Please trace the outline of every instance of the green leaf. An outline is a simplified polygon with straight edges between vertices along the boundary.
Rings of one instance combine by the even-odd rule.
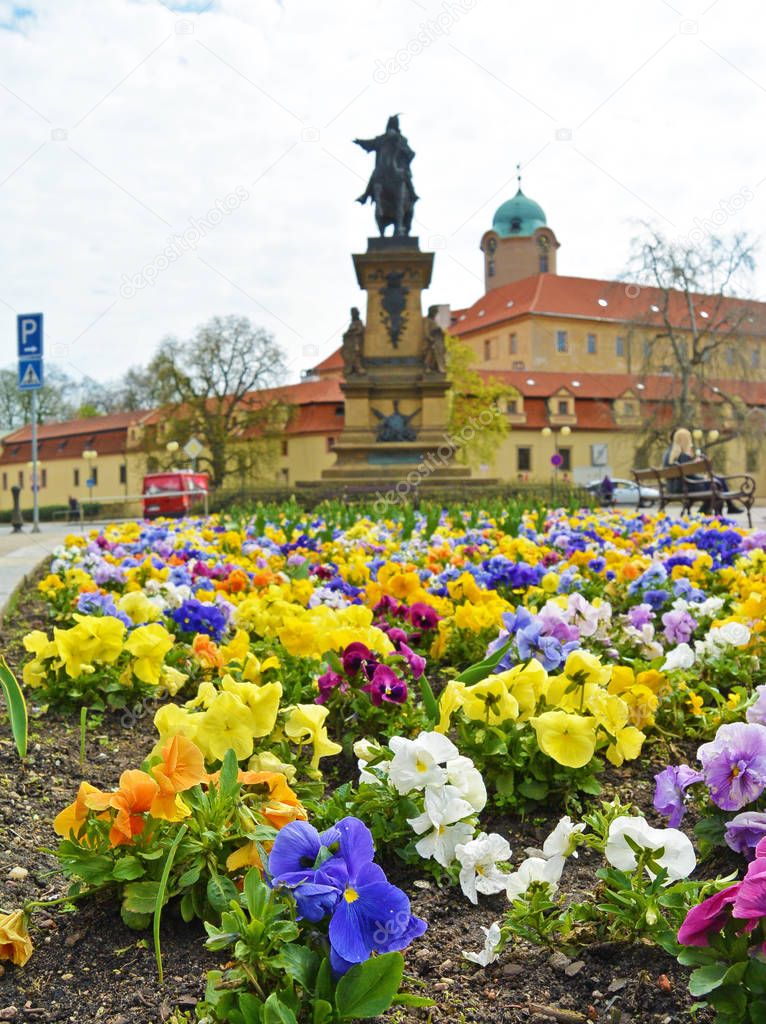
[[[430,1007],[436,1005],[435,1001],[427,997],[417,995],[405,992],[395,995],[392,1001],[392,1005],[398,1005],[414,1007]]]
[[[492,674],[494,669],[508,651],[513,643],[515,638],[510,636],[508,641],[490,656],[470,666],[457,676],[457,681],[465,683],[467,685],[472,685],[485,679]]]
[[[4,657],[0,655],[0,684],[7,706],[12,733],[19,756],[22,760],[26,756],[28,741],[28,717],[26,704],[23,692],[14,674],[8,665]]]
[[[432,726],[439,722],[440,715],[439,706],[429,682],[425,674],[420,677],[419,683],[423,705],[429,722]]]
[[[313,1009],[312,1024],[327,1024],[332,1020],[333,1014],[333,1009],[331,1004],[325,1000],[315,999],[312,1003]]]
[[[112,872],[112,877],[118,881],[131,881],[139,878],[145,873],[145,869],[137,857],[129,855],[117,861]]]
[[[160,925],[162,909],[165,902],[168,880],[177,849],[187,830],[187,825],[181,825],[168,852],[157,890],[154,912],[153,929],[153,937],[156,963],[158,971],[159,983],[163,984],[163,966],[161,957],[160,934]]]
[[[316,975],[314,986],[314,994],[315,998],[331,1002],[333,997],[333,984],[330,964],[328,958],[323,958]]]
[[[289,943],[282,946],[277,956],[271,958],[270,964],[284,970],[290,976],[308,993],[312,992],[320,961],[319,955],[307,947],[293,943]]]
[[[221,913],[228,908],[232,900],[237,900],[238,892],[232,880],[226,876],[220,876],[214,875],[208,880],[206,893],[207,899],[214,911]]]
[[[715,960],[715,954],[707,948],[684,947],[678,955],[677,959],[679,963],[685,966],[696,966],[708,964]]]
[[[377,1016],[388,1009],[401,984],[403,974],[404,962],[402,955],[396,951],[375,957],[356,965],[341,978],[337,985],[335,1002],[338,1015],[341,1019],[368,1018]]]
[[[242,1016],[243,1024],[261,1024],[263,1017],[263,1002],[251,993],[245,992],[239,994],[238,1003],[238,1007]]]
[[[689,991],[691,995],[696,997],[705,995],[721,985],[729,967],[725,964],[717,963],[697,968],[690,976],[689,985]]]
[[[518,784],[518,792],[530,800],[541,801],[548,795],[549,787],[547,783],[542,782],[532,779],[526,779]]]
[[[189,923],[194,919],[195,915],[192,894],[188,892],[182,896],[180,903],[180,909],[182,917],[185,923]]]
[[[159,889],[159,881],[139,881],[130,883],[124,887],[122,905],[125,910],[132,914],[147,915],[153,914]]]
[[[236,755],[233,749],[228,749],[225,754],[222,763],[219,780],[219,789],[222,796],[228,798],[235,795],[239,786],[237,779],[239,769]]]
[[[148,928],[153,916],[149,913],[135,913],[125,908],[124,903],[120,909],[121,918],[126,926],[133,930],[142,931]]]
[[[766,963],[753,957],[749,960],[743,980],[747,988],[755,995],[766,995]]]
[[[262,919],[271,891],[262,879],[259,871],[252,867],[244,878],[244,892],[247,908],[252,918],[256,920]]]
[[[297,1024],[297,1019],[292,1010],[281,1001],[276,993],[272,993],[265,1002],[263,1009],[263,1024]]]

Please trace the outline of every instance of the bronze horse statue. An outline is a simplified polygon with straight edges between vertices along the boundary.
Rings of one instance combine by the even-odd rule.
[[[385,235],[386,228],[392,224],[394,237],[409,236],[414,210],[414,205],[418,198],[413,187],[410,165],[415,155],[399,128],[398,115],[389,118],[384,135],[368,140],[354,139],[355,143],[367,151],[376,153],[375,166],[365,191],[357,200],[364,205],[369,199],[374,203],[376,222],[381,236]]]

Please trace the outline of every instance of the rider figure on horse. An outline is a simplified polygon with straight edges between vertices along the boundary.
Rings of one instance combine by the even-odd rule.
[[[357,139],[353,141],[367,151],[376,153],[375,167],[365,191],[357,200],[361,205],[372,199],[376,209],[376,220],[382,236],[388,224],[393,224],[395,236],[408,235],[411,226],[414,204],[418,198],[413,187],[410,164],[415,155],[400,130],[397,114],[388,119],[385,134],[369,140]]]

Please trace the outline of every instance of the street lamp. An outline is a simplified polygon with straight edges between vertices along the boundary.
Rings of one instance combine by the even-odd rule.
[[[559,451],[558,436],[567,437],[571,435],[571,427],[568,425],[564,425],[557,429],[547,426],[542,428],[541,433],[543,437],[554,437],[554,452],[550,460],[552,468],[552,499],[555,503],[557,474],[563,460]]]
[[[33,501],[33,522],[32,533],[40,533],[39,520],[39,481],[41,473],[39,460],[35,461],[27,461],[27,467],[29,471]]]
[[[178,451],[180,446],[178,441],[172,440],[166,443],[166,451],[172,456]]]
[[[93,474],[95,466],[94,465],[98,455],[97,451],[93,449],[85,449],[82,454],[83,459],[88,463],[88,478],[86,482],[89,490],[89,499],[92,503],[94,482]]]

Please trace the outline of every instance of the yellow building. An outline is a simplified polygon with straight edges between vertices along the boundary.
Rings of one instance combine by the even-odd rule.
[[[604,477],[630,478],[632,466],[660,458],[660,440],[652,452],[639,450],[649,422],[669,431],[672,403],[680,388],[667,347],[669,326],[676,340],[695,325],[722,340],[707,367],[706,380],[694,382],[694,395],[703,434],[715,428],[728,442],[714,448],[718,468],[731,473],[751,472],[756,478],[758,495],[766,495],[766,461],[760,458],[766,420],[766,304],[741,300],[663,292],[631,283],[565,276],[557,274],[558,239],[548,224],[543,209],[520,190],[500,207],[480,240],[486,292],[466,309],[439,308],[450,331],[473,350],[480,374],[502,380],[511,390],[501,412],[511,428],[490,465],[476,467],[473,474],[509,483],[546,483],[554,479],[584,484]],[[106,501],[139,494],[145,471],[189,462],[165,450],[172,432],[162,409],[147,413],[131,413],[40,426],[40,505],[65,505],[68,499]],[[260,461],[260,476],[233,474],[226,491],[258,485],[293,488],[300,481],[318,481],[335,463],[334,448],[344,429],[343,359],[339,348],[303,376],[300,383],[249,395],[246,402],[280,401],[290,407],[290,415],[270,457]],[[30,432],[28,426],[0,440],[0,509],[11,508],[11,486],[22,486],[22,506],[31,507]],[[258,443],[258,434],[243,427],[236,441],[244,447]]]

